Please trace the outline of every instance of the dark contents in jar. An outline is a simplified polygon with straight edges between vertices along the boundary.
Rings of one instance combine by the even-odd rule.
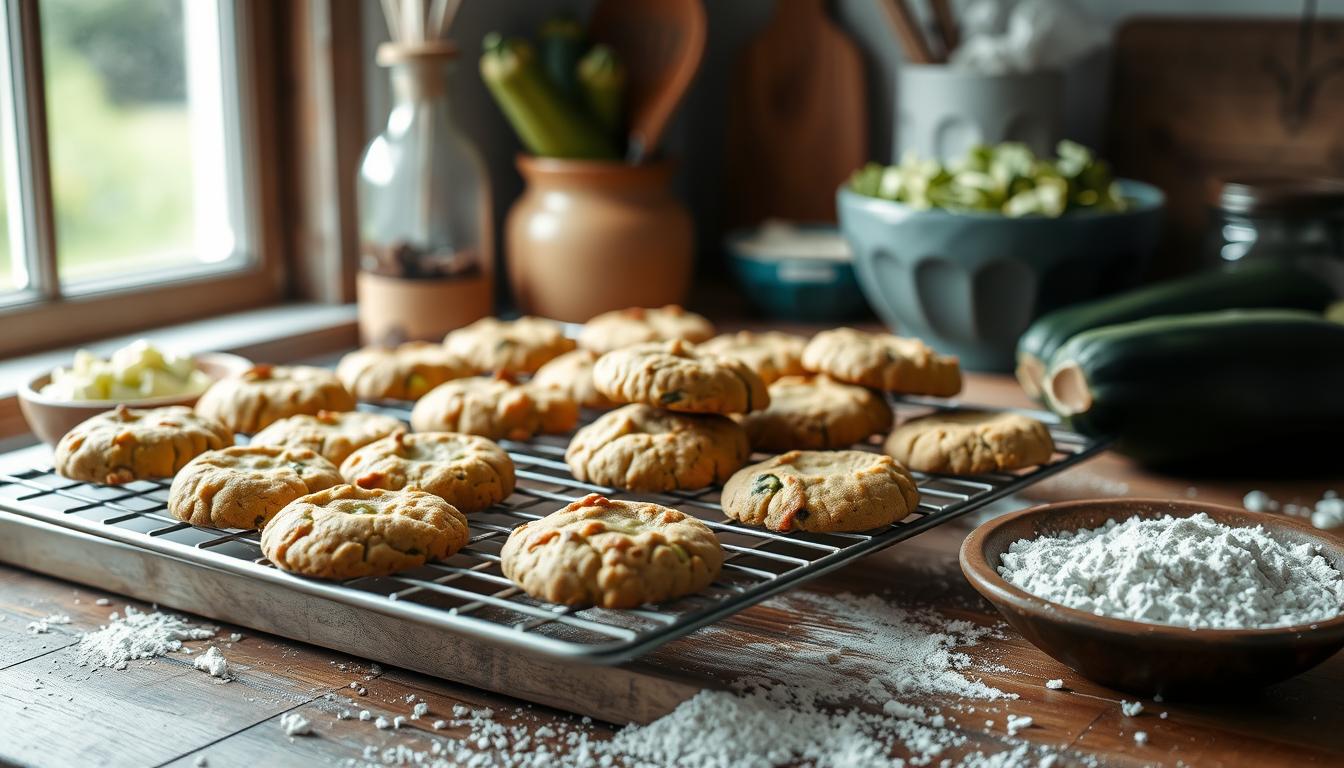
[[[364,271],[385,276],[406,279],[436,279],[477,277],[481,271],[479,256],[475,248],[465,248],[460,250],[436,249],[432,250],[423,248],[406,241],[398,241],[386,244],[365,242],[361,244],[361,267]]]

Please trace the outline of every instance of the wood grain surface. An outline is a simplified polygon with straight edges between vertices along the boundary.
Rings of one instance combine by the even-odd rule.
[[[216,640],[235,669],[235,681],[223,684],[191,667],[192,656],[173,655],[118,671],[77,666],[74,655],[78,634],[106,622],[110,612],[144,604],[68,582],[0,565],[0,762],[46,766],[87,765],[193,765],[203,755],[211,766],[360,764],[390,748],[425,750],[442,737],[463,737],[465,731],[431,728],[457,704],[495,708],[500,718],[530,724],[576,721],[573,715],[402,670],[372,668],[366,660],[225,625]],[[1096,756],[1103,765],[1338,765],[1344,762],[1344,655],[1271,689],[1216,701],[1152,703],[1135,719],[1119,712],[1123,695],[1089,683],[1008,631],[968,649],[986,683],[1019,696],[1013,701],[984,703],[972,717],[950,711],[967,742],[941,756],[950,759],[975,750],[991,753],[1010,748],[1003,726],[1008,714],[1030,715],[1035,723],[1017,738]],[[771,601],[660,649],[640,664],[693,685],[724,686],[745,675],[762,675],[787,682],[797,669],[793,654],[750,652],[751,647],[802,648],[818,637],[806,631],[831,619],[787,599]],[[970,520],[943,526],[803,586],[815,594],[881,595],[887,603],[904,608],[935,608],[946,616],[989,626],[1001,623],[959,574],[956,553]],[[1309,502],[1340,479],[1273,483],[1257,478],[1206,480],[1154,476],[1108,454],[1034,488],[1031,496],[1005,505],[1090,496],[1167,496],[1235,503],[1251,488],[1264,489],[1280,500]],[[972,377],[965,399],[1021,405],[1021,396],[1006,378]],[[379,730],[369,721],[337,719],[341,709],[407,719],[400,729]],[[312,720],[314,736],[286,738],[278,718],[293,711]],[[72,622],[34,635],[25,624],[53,613],[68,613]],[[408,694],[428,703],[430,714],[412,721]],[[1064,691],[1044,688],[1051,677],[1065,680]],[[614,729],[598,722],[592,731],[600,739]],[[1134,743],[1135,729],[1149,733],[1147,745]],[[188,643],[198,653],[213,641]],[[518,658],[516,674],[526,673],[526,659]],[[235,630],[244,636],[233,644],[226,639]],[[366,690],[363,696],[349,687],[352,681]]]

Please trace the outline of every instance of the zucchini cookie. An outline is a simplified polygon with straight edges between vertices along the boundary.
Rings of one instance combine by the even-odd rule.
[[[789,376],[780,379],[769,386],[770,404],[766,409],[738,417],[746,431],[753,451],[779,452],[797,449],[831,449],[848,447],[878,432],[885,432],[891,428],[893,417],[891,409],[881,394],[859,386],[838,382],[822,373],[814,376]]]
[[[352,453],[359,448],[395,433],[407,431],[406,425],[393,416],[355,411],[337,412],[321,411],[315,415],[301,414],[276,421],[252,437],[250,444],[308,448],[318,453],[338,467]]]
[[[185,405],[140,410],[120,405],[115,409],[92,417],[77,425],[61,438],[55,449],[54,466],[59,474],[72,479],[95,483],[119,484],[141,479],[171,477],[197,455],[234,444],[233,433],[215,420],[198,414]]]
[[[336,368],[336,375],[348,391],[361,400],[393,400],[414,401],[443,382],[475,374],[472,367],[449,352],[442,345],[425,342],[409,342],[393,348],[367,347],[350,353],[342,357]]]
[[[548,319],[527,316],[507,322],[489,316],[450,333],[443,340],[448,352],[464,360],[479,373],[489,372],[510,373],[533,373],[550,360],[575,348],[575,342],[565,336],[563,324]]]
[[[411,413],[411,425],[416,432],[459,432],[495,439],[527,440],[538,432],[563,433],[570,431],[578,424],[579,406],[562,391],[525,384],[520,385],[503,376],[489,377],[473,377],[451,381],[437,387],[417,402]]]
[[[608,398],[597,390],[593,382],[592,369],[599,355],[591,350],[579,349],[564,354],[550,361],[540,368],[530,382],[534,386],[557,389],[565,393],[580,406],[596,409],[606,410],[616,406]]]
[[[766,407],[769,403],[769,395],[760,377],[738,359],[700,352],[693,344],[680,340],[638,344],[605,354],[595,363],[593,374],[594,384],[599,391],[614,401],[624,403],[641,403],[678,412],[727,414],[744,413]]]
[[[914,479],[906,469],[889,456],[862,451],[792,451],[741,469],[725,485],[721,499],[725,514],[744,523],[763,526],[774,531],[840,532],[869,530],[890,524],[905,517],[917,507],[919,495]]]
[[[741,331],[733,334],[721,334],[697,346],[700,351],[738,359],[754,371],[767,385],[785,376],[801,375],[805,373],[801,360],[807,341],[805,337],[774,331],[762,332]]]
[[[912,469],[920,472],[963,475],[1018,469],[1048,462],[1055,451],[1053,440],[1047,428],[1038,420],[1017,413],[969,412],[948,412],[913,419],[897,427],[884,443],[886,452]]]
[[[358,449],[342,464],[340,471],[346,481],[362,488],[377,488],[389,490],[416,489],[440,496],[464,513],[480,511],[508,497],[513,491],[515,483],[514,465],[507,453],[491,440],[473,435],[443,432],[428,432],[412,434],[398,433]]]
[[[891,392],[949,397],[960,392],[962,384],[957,357],[938,354],[919,339],[905,338],[883,333],[873,334],[847,328],[820,332],[810,340],[803,352],[802,363],[808,371],[827,374],[839,381]]]
[[[312,366],[276,366],[261,364],[254,366],[240,376],[219,380],[203,393],[196,405],[198,414],[217,420],[234,432],[252,434],[282,418],[298,414],[314,414],[320,411],[346,411],[355,409],[356,401],[332,371]]]
[[[641,308],[635,307],[603,313],[589,320],[584,326],[578,338],[579,347],[602,353],[639,343],[680,339],[692,342],[706,341],[715,334],[714,328],[710,321],[677,305],[668,305],[661,308]]]
[[[168,508],[173,517],[193,525],[226,528],[262,528],[282,508],[299,497],[343,483],[343,479],[333,464],[311,449],[247,445],[229,447],[201,454],[186,465],[175,477],[171,487]]]
[[[751,455],[746,435],[739,424],[724,416],[679,414],[637,404],[623,407],[606,414],[578,431],[568,445],[565,458],[574,477],[580,481],[632,491],[659,492],[681,489],[690,490],[724,482]]]
[[[659,603],[702,590],[715,580],[724,561],[721,547],[714,533],[703,522],[670,508],[646,502],[610,500],[598,494],[590,494],[551,514],[513,529],[500,554],[503,574],[534,598],[573,607],[592,605],[608,608],[632,608],[648,603]]]
[[[438,496],[415,490],[392,491],[340,485],[296,499],[281,510],[263,530],[260,543],[264,555],[281,570],[327,580],[388,575],[453,555],[469,541],[468,525],[462,513]]]

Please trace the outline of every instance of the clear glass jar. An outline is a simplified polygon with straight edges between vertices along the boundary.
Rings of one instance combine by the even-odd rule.
[[[1344,180],[1263,178],[1223,182],[1215,191],[1205,249],[1205,263],[1210,266],[1229,267],[1252,260],[1273,259],[1287,261],[1310,270],[1326,279],[1339,290],[1344,290]]]
[[[379,49],[378,62],[391,68],[393,104],[385,130],[369,142],[360,165],[357,186],[361,266],[361,306],[366,300],[395,303],[395,299],[375,298],[364,286],[376,282],[372,277],[417,283],[422,294],[432,283],[442,302],[431,325],[451,329],[488,315],[492,310],[494,253],[490,187],[486,167],[479,151],[454,123],[448,91],[456,50],[450,43],[430,43],[413,45],[386,44]],[[433,334],[429,330],[407,331],[403,328],[405,338],[422,338]],[[396,306],[373,308],[384,313],[396,313]],[[365,333],[381,341],[386,333]]]

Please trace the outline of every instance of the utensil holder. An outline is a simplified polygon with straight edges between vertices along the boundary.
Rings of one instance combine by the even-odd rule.
[[[945,162],[962,158],[971,147],[1011,141],[1024,143],[1039,156],[1052,156],[1061,135],[1064,79],[1061,73],[1052,71],[990,75],[939,65],[902,64],[899,71],[896,97],[897,111],[893,159],[897,160],[908,151]]]

